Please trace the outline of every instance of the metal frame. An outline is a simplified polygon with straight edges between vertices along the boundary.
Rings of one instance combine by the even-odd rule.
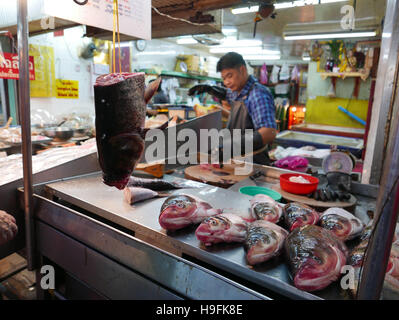
[[[386,154],[385,150],[386,134],[386,127],[388,123],[388,118],[394,92],[394,84],[398,66],[399,28],[399,0],[387,0],[386,14],[382,36],[380,56],[375,91],[370,127],[367,139],[367,142],[362,179],[362,183],[369,184],[380,184],[381,174],[383,166],[383,161]]]
[[[25,228],[26,238],[27,252],[28,270],[35,270],[34,261],[34,235],[32,199],[33,193],[32,162],[31,128],[30,121],[30,93],[29,70],[28,36],[29,30],[27,10],[27,0],[18,0],[18,15],[17,19],[18,23],[18,45],[19,67],[19,77],[18,98],[21,118],[22,153],[23,157],[24,195]]]

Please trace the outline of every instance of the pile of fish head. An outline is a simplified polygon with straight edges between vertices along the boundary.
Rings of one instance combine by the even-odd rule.
[[[255,265],[266,261],[273,257],[278,255],[283,247],[286,238],[288,234],[286,230],[273,223],[263,220],[258,220],[248,225],[247,236],[244,245],[246,252],[246,259],[250,265]]]
[[[299,203],[292,202],[292,203],[287,204],[283,207],[283,211],[285,222],[291,232],[296,228],[306,225],[314,225],[318,223],[319,219],[319,215],[317,211],[306,205]]]
[[[350,240],[362,234],[364,227],[362,221],[347,211],[341,208],[330,208],[321,214],[320,219],[320,226],[326,229],[331,231],[340,239],[344,241]]]
[[[257,220],[265,220],[270,222],[277,223],[280,219],[282,215],[282,209],[278,203],[272,198],[266,195],[262,194],[256,194],[250,201],[251,212],[254,219]]]
[[[285,243],[285,249],[293,276],[294,280],[294,285],[298,288],[305,291],[315,291],[323,289],[340,277],[341,268],[346,264],[348,250],[343,242],[339,239],[331,232],[318,226],[312,225],[307,225],[302,227],[294,229],[288,236]]]
[[[207,246],[211,245],[215,243],[226,242],[244,242],[246,238],[247,230],[247,222],[240,217],[234,214],[224,213],[206,219],[200,224],[195,233],[198,240],[202,242]]]
[[[95,108],[96,120],[95,118],[97,148],[100,166],[103,172],[103,180],[105,184],[116,187],[121,190],[127,185],[130,176],[142,155],[144,149],[146,104],[152,96],[154,89],[159,84],[154,84],[145,89],[145,73],[113,73],[99,76],[96,80],[94,87]]]
[[[212,208],[212,206],[198,198],[188,195],[183,194],[179,195],[174,195],[167,198],[164,202],[161,208],[159,218],[159,223],[161,227],[167,230],[176,230],[181,229],[189,225],[198,223],[208,217],[221,213],[221,210]]]

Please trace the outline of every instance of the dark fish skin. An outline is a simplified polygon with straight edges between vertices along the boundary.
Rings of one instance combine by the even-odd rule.
[[[146,106],[144,95],[145,94],[144,73],[119,73],[99,76],[94,87],[95,105],[95,112],[96,138],[99,161],[103,174],[103,180],[105,184],[122,189],[127,185],[130,176],[143,153],[145,133],[143,129],[145,124]]]
[[[316,291],[324,288],[339,278],[341,269],[345,265],[348,254],[348,250],[344,243],[339,239],[330,231],[314,225],[307,225],[296,229],[289,234],[285,243],[285,249],[294,280],[294,284],[297,288],[307,291]]]
[[[183,188],[177,184],[169,182],[159,179],[155,179],[139,178],[131,176],[127,185],[129,187],[140,187],[150,189],[154,191],[163,191],[177,189]]]
[[[285,222],[291,231],[298,227],[309,224],[314,225],[319,221],[319,214],[315,210],[308,206],[300,203],[293,202],[285,205],[283,209],[283,213]]]
[[[284,245],[284,242],[288,234],[288,232],[275,224],[264,220],[258,220],[248,225],[248,227],[246,239],[244,243],[244,247],[246,254],[247,262],[251,265],[262,263],[279,254]]]

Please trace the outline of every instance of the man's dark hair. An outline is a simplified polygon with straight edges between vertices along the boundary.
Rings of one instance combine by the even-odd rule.
[[[245,60],[243,59],[242,55],[239,54],[235,52],[229,52],[220,58],[220,59],[217,64],[217,72],[221,72],[222,70],[227,69],[238,68],[242,66],[246,66]]]

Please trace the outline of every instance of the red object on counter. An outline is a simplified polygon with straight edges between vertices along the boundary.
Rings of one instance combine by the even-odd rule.
[[[302,195],[309,194],[315,191],[317,188],[319,181],[319,179],[315,177],[307,175],[305,175],[297,173],[286,173],[288,174],[284,174],[280,175],[280,185],[281,189],[287,192],[294,194]],[[310,182],[309,184],[305,183],[298,183],[290,181],[289,179],[294,176],[296,177],[300,176],[309,181]]]

